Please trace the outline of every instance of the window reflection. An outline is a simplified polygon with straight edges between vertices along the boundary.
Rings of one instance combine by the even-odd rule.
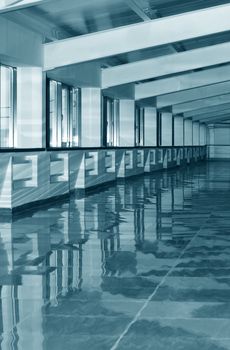
[[[74,88],[53,80],[49,80],[49,143],[50,147],[76,147],[80,146],[80,122],[81,108],[80,93],[80,89]]]
[[[41,208],[33,213],[23,212],[7,222],[6,218],[0,220],[0,238],[1,260],[0,293],[1,300],[0,315],[0,331],[2,336],[1,349],[13,348],[8,344],[18,345],[20,349],[26,348],[25,342],[29,338],[24,322],[27,318],[31,324],[32,333],[36,334],[34,349],[40,349],[43,339],[49,328],[50,322],[46,322],[46,315],[64,312],[69,314],[74,299],[78,304],[76,308],[82,317],[81,303],[87,305],[87,313],[90,306],[95,312],[101,306],[105,311],[105,304],[110,312],[113,304],[106,304],[106,300],[117,300],[117,295],[140,298],[139,291],[143,286],[141,277],[150,278],[159,276],[160,270],[165,268],[165,264],[174,263],[181,249],[194,235],[194,222],[187,219],[194,207],[194,194],[205,186],[204,170],[200,175],[198,170],[186,170],[176,170],[170,173],[147,175],[134,181],[118,184],[80,199],[72,197],[66,202],[54,204],[49,208]],[[135,277],[135,288],[131,277]]]

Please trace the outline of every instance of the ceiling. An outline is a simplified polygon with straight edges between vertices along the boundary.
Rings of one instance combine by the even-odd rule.
[[[42,35],[44,43],[60,40],[128,25],[183,13],[206,8],[230,3],[230,0],[122,0],[24,0],[18,1],[8,0],[0,1],[0,14],[5,17],[25,26]],[[230,31],[219,34],[205,36],[198,39],[188,40],[158,47],[135,51],[107,58],[106,63],[108,66],[113,66],[166,55],[223,43],[230,41]],[[104,59],[102,65],[106,64],[105,63]],[[155,80],[150,78],[148,81]]]

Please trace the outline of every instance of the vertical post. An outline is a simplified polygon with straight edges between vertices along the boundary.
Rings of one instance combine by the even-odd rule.
[[[183,146],[184,144],[184,121],[183,116],[175,116],[174,119],[174,146]]]
[[[184,145],[187,146],[192,146],[193,144],[193,132],[192,119],[185,119],[184,122]]]
[[[145,107],[144,110],[145,115],[144,130],[144,134],[145,146],[157,146],[157,109],[154,107]]]
[[[82,88],[81,93],[81,103],[82,119],[81,126],[82,124],[81,145],[83,147],[102,147],[102,122],[101,111],[102,107],[101,96],[101,88],[89,88]]]
[[[135,116],[135,100],[123,99],[120,102],[119,108],[120,112],[120,146],[124,147],[128,146],[129,147],[133,147],[135,143],[135,134],[134,130]]]
[[[200,144],[200,123],[198,122],[193,122],[193,145],[195,146],[199,146]]]
[[[161,114],[161,146],[172,146],[173,138],[172,139],[173,127],[173,117],[171,112],[166,111],[162,111]]]

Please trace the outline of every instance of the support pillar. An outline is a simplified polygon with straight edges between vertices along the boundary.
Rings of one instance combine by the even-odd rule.
[[[173,117],[171,112],[163,111],[161,113],[161,146],[172,146],[173,140],[173,136],[172,138],[173,132]]]
[[[153,146],[157,146],[157,112],[156,108],[152,107],[145,107],[144,110],[144,146],[148,146],[152,147]]]
[[[187,146],[192,146],[193,144],[193,129],[192,120],[190,119],[185,119],[184,122],[184,145]]]
[[[133,147],[135,144],[135,132],[134,128],[135,116],[135,101],[133,100],[123,99],[121,100],[120,101],[119,107],[120,121],[120,146],[123,147]]]
[[[174,119],[174,146],[183,146],[184,144],[184,121],[183,116],[175,116]]]
[[[193,122],[193,145],[195,146],[199,146],[200,144],[200,123],[198,122]]]
[[[101,88],[95,88],[89,87],[91,88],[81,88],[81,110],[82,114],[81,123],[81,147],[100,147],[102,143],[102,129],[101,106]]]

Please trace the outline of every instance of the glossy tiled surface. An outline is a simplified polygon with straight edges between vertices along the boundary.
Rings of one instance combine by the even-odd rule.
[[[230,350],[230,163],[212,163],[203,163],[183,169],[160,172],[131,179],[80,199],[72,198],[68,201],[10,218],[1,217],[0,228],[0,291],[1,295],[0,312],[1,349],[46,350],[92,349],[97,350],[118,349],[185,350]]]

